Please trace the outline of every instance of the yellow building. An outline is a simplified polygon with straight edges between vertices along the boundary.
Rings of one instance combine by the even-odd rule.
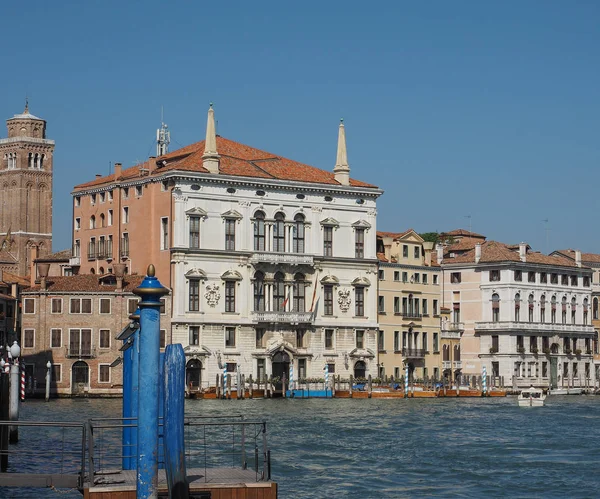
[[[432,252],[433,243],[425,242],[413,229],[401,233],[377,232],[377,248],[379,263],[378,296],[378,318],[380,327],[378,339],[378,358],[380,375],[392,375],[396,378],[404,374],[407,366],[412,379],[433,378],[440,379],[441,371],[440,338],[440,269]]]

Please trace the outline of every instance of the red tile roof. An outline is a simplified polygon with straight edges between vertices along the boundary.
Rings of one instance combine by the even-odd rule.
[[[384,253],[377,253],[377,259],[381,262],[388,262],[390,261],[386,258]]]
[[[394,239],[399,239],[401,238],[412,231],[413,231],[413,229],[409,229],[403,232],[393,232],[377,231],[377,237],[382,237],[380,238],[388,237]]]
[[[464,229],[456,229],[448,232],[443,232],[439,235],[442,236],[461,236],[466,237],[470,236],[471,237],[485,239],[485,236],[472,232],[468,231]]]
[[[600,263],[600,254],[590,253],[582,253],[581,256],[582,262],[593,263]],[[575,250],[571,249],[566,249],[564,250],[557,250],[552,253],[558,253],[562,255],[567,258],[575,260]]]
[[[333,171],[323,170],[269,153],[222,137],[217,136],[217,149],[220,156],[220,174],[234,176],[282,180],[334,185],[341,185],[335,179]],[[151,176],[173,170],[192,171],[202,173],[209,173],[202,165],[202,156],[204,152],[204,141],[200,141],[162,156],[156,160],[152,159],[139,165],[123,170],[120,178],[116,179],[114,173],[104,177],[97,178],[89,182],[75,186],[75,190],[97,187],[117,181],[125,181],[140,178],[140,167],[149,168]],[[357,187],[376,188],[376,186],[356,180],[350,179],[350,186]],[[157,168],[155,164],[162,165],[162,161],[166,161],[166,165]]]
[[[100,281],[106,280],[106,276],[101,276],[90,274],[86,275],[66,276],[52,276],[47,278],[47,291],[52,292],[113,292],[117,289],[115,284],[104,284]],[[124,277],[123,288],[124,292],[130,292],[141,284],[145,276],[137,275],[129,275]],[[40,285],[38,283],[27,291],[40,291]]]
[[[64,261],[68,261],[72,255],[72,251],[69,249],[65,249],[67,250],[63,250],[38,258],[34,261],[39,262],[45,262]]]

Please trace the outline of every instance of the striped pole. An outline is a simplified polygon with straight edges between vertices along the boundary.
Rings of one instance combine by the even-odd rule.
[[[294,384],[293,362],[290,362],[289,373],[289,388],[290,392],[292,392],[294,388],[293,382]]]
[[[328,364],[325,364],[324,370],[325,372],[324,376],[325,382],[325,395],[327,395],[327,389],[329,382],[329,373]]]
[[[486,368],[487,367],[483,366],[482,379],[482,393],[484,397],[487,393],[487,381]]]
[[[409,382],[409,370],[408,365],[405,370],[405,379],[404,396],[407,397],[408,397]]]
[[[25,365],[22,361],[20,364],[21,370],[20,392],[20,396],[22,402],[25,400]]]
[[[224,363],[223,372],[223,388],[222,392],[223,398],[226,398],[227,377],[228,376],[227,369],[227,363]]]

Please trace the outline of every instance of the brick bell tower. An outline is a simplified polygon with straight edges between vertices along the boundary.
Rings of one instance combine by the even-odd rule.
[[[52,251],[52,185],[53,155],[55,142],[46,138],[46,121],[30,114],[27,102],[24,112],[7,120],[8,137],[0,140],[0,264],[7,270],[14,271],[23,276],[29,273],[31,258],[48,254]]]

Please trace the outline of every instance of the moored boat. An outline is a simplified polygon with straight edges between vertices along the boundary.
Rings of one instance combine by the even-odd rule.
[[[554,388],[556,389],[551,389],[549,392],[550,395],[580,395],[584,392],[582,388]]]

